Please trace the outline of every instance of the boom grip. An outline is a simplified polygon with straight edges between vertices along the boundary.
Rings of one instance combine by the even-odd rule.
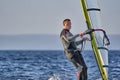
[[[91,34],[93,32],[98,31],[102,31],[104,35],[103,42],[105,45],[110,45],[110,42],[108,37],[105,31],[106,30],[100,29],[89,29],[85,31],[84,34]],[[105,40],[106,38],[107,42],[105,44]]]

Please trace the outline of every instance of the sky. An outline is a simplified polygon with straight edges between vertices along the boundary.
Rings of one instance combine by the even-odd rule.
[[[72,30],[70,30],[74,33],[78,33],[82,32],[87,29],[86,26],[83,16],[81,8],[80,1],[78,0],[0,0],[0,35],[11,35],[30,34],[45,34],[58,35],[62,29],[63,28],[62,21],[66,18],[70,18],[72,22]],[[103,28],[107,31],[108,34],[112,35],[116,34],[120,34],[120,26],[119,28],[120,23],[120,19],[119,14],[120,16],[120,11],[119,7],[120,0],[99,0],[99,5],[101,9],[102,19],[103,24]]]
[[[63,49],[60,39],[58,35],[59,35],[63,27],[62,23],[64,19],[68,18],[71,19],[72,23],[72,27],[71,32],[74,34],[80,33],[85,31],[87,29],[86,25],[82,11],[81,5],[80,4],[80,0],[0,0],[0,44],[0,49]],[[108,35],[120,35],[120,26],[119,28],[120,22],[120,11],[119,7],[120,0],[98,0],[99,4],[100,9],[101,8],[102,28],[105,29]],[[120,40],[119,36],[114,36],[116,37],[112,37],[111,44],[111,49],[119,49],[120,51],[120,45],[118,44]],[[56,37],[52,37],[51,39],[51,36],[58,36]],[[88,49],[90,47],[89,45]],[[46,36],[43,35],[48,35]]]

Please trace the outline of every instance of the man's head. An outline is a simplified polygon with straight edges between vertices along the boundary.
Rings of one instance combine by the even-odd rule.
[[[63,24],[64,28],[70,30],[71,28],[71,20],[69,19],[65,19],[63,22]]]

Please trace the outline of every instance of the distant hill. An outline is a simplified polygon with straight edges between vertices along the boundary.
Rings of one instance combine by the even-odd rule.
[[[57,50],[61,49],[61,46],[59,36],[51,35],[3,35],[5,36],[0,36],[0,50],[4,50],[5,49],[12,50],[10,49],[15,50],[13,49],[17,50],[15,49],[20,50],[32,50],[30,49],[35,50],[45,50],[43,49],[47,50],[45,49],[50,50],[54,50],[58,49]]]
[[[63,50],[63,48],[60,40],[59,35],[0,35],[0,50]],[[120,41],[119,43],[120,39],[120,35],[111,35],[109,36],[111,43],[111,45],[109,47],[110,49],[115,50],[120,50]],[[90,43],[88,41],[88,44],[87,44],[85,49],[91,49]]]

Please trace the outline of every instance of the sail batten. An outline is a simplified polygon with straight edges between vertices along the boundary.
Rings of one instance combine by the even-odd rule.
[[[98,8],[88,8],[87,11],[102,11]]]

